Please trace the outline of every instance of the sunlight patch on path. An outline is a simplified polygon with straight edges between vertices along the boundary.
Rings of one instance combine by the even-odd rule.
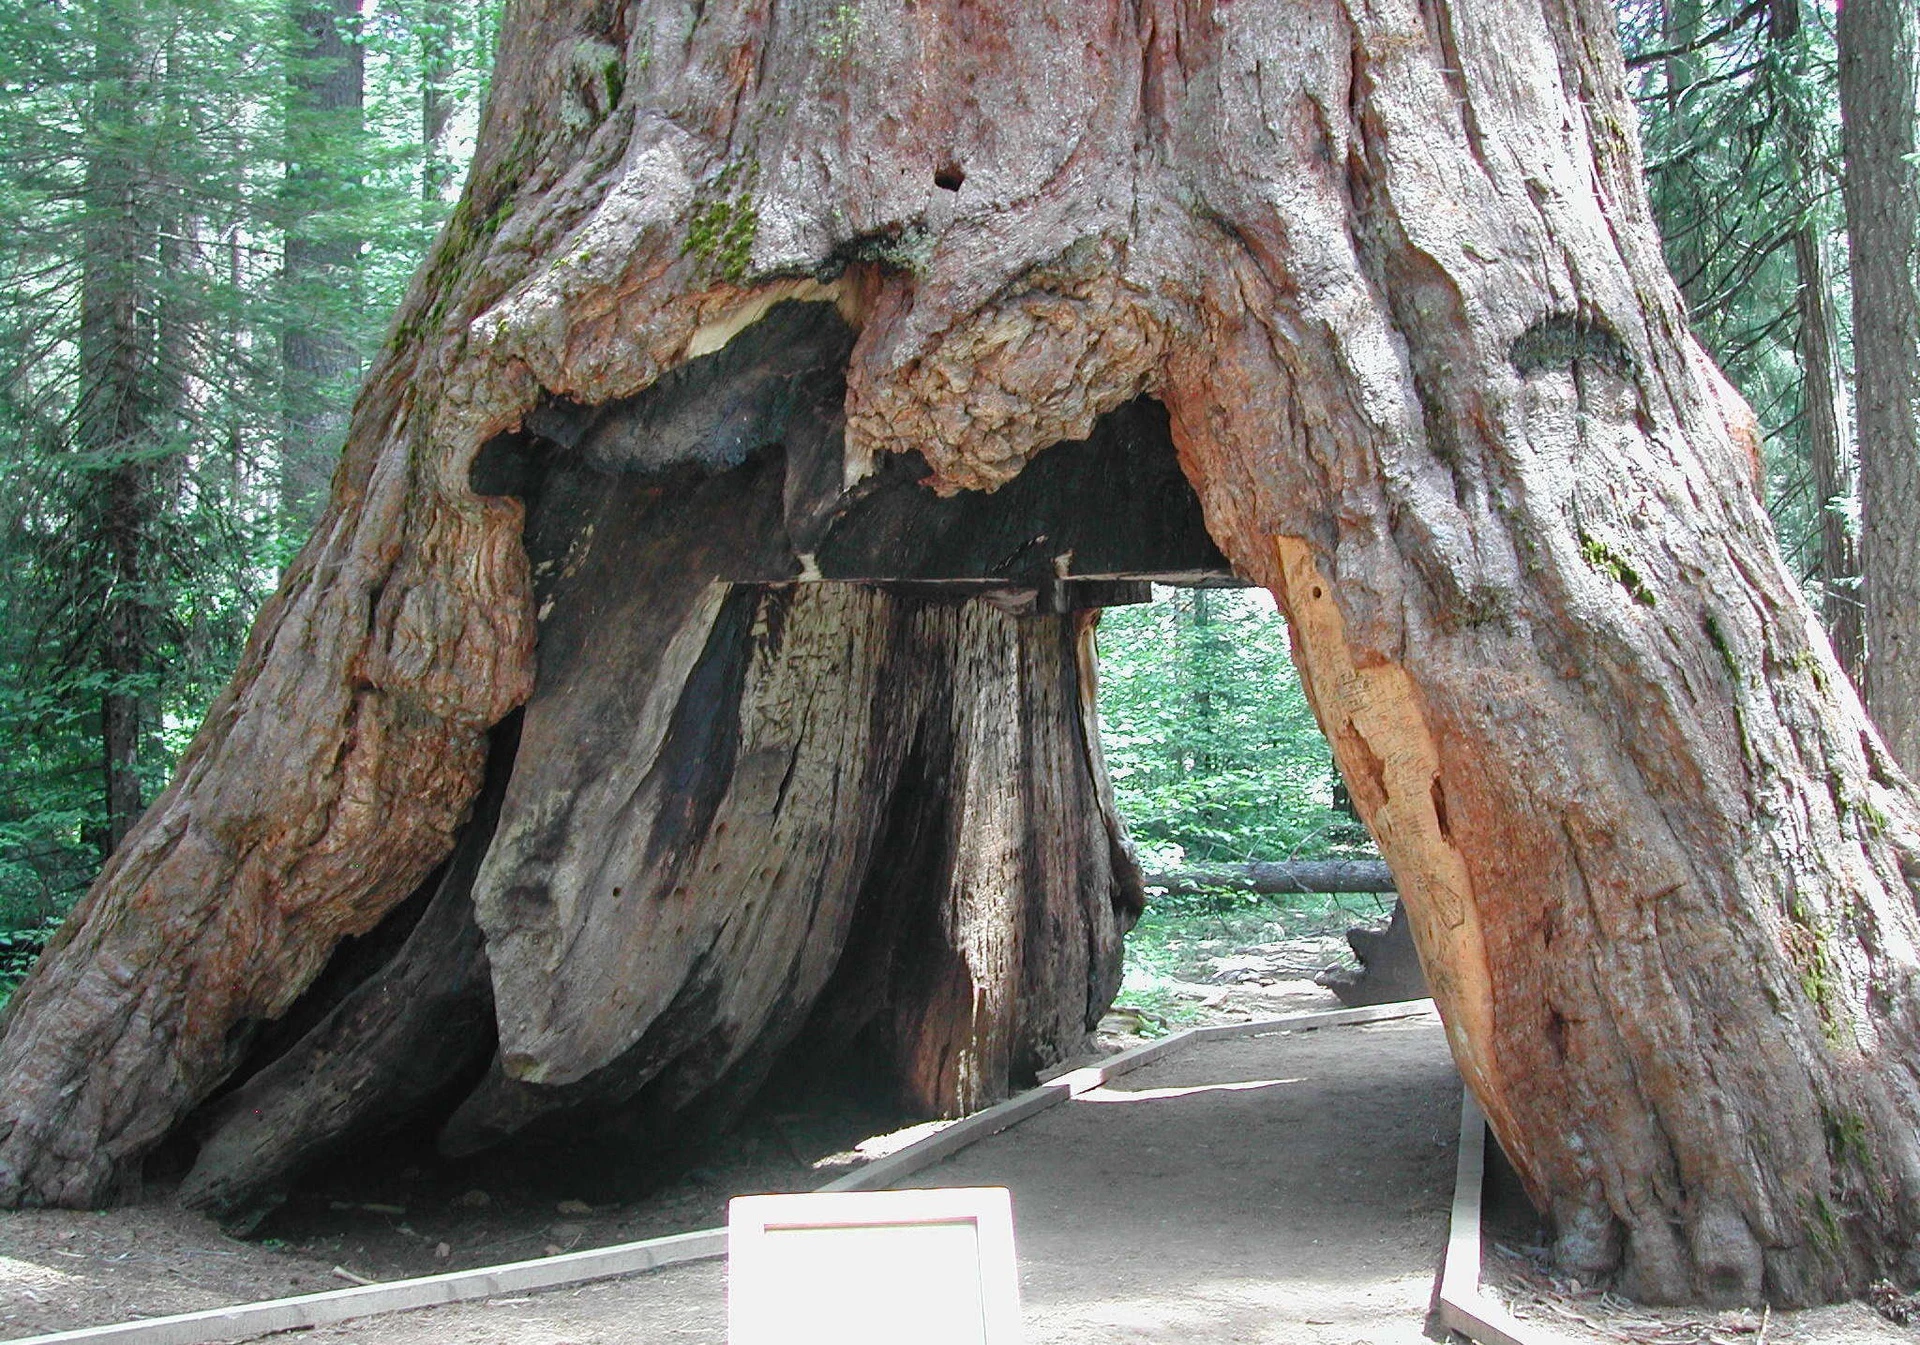
[[[1073,1098],[1074,1102],[1115,1103],[1157,1101],[1215,1092],[1243,1092],[1306,1082],[1304,1077],[1258,1080],[1134,1090],[1129,1090],[1102,1086],[1084,1092]]]

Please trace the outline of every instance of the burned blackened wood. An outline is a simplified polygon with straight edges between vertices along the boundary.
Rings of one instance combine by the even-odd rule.
[[[1035,590],[1069,581],[1240,582],[1207,533],[1199,500],[1180,468],[1164,406],[1138,397],[1096,420],[1087,439],[1057,444],[1020,475],[994,492],[935,492],[927,463],[915,453],[889,454],[870,464],[849,463],[845,448],[845,365],[855,335],[832,303],[782,302],[720,349],[680,366],[638,396],[595,407],[551,397],[525,416],[520,437],[494,446],[473,467],[475,490],[532,496],[532,475],[548,471],[600,490],[627,476],[658,482],[739,468],[756,455],[780,458],[785,547],[775,533],[762,534],[760,550],[735,556],[722,577],[737,582],[779,582],[790,578],[928,582]]]
[[[843,512],[811,547],[811,569],[828,578],[867,579],[989,580],[1031,586],[1058,579],[1156,579],[1168,583],[1231,580],[1234,571],[1207,534],[1200,503],[1180,469],[1163,406],[1141,397],[1099,418],[1087,440],[1052,445],[1017,477],[991,493],[963,492],[939,496],[924,485],[931,472],[917,454],[889,455],[859,485]]]

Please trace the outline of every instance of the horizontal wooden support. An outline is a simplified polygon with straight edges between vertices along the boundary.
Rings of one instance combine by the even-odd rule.
[[[1377,860],[1298,860],[1294,861],[1184,867],[1145,875],[1147,884],[1177,894],[1192,894],[1212,890],[1232,890],[1268,894],[1390,893],[1397,890],[1386,862]]]
[[[1031,1089],[1003,1102],[963,1118],[896,1153],[874,1161],[819,1188],[822,1192],[867,1191],[885,1189],[894,1183],[1015,1124],[1070,1099],[1071,1091],[1057,1082]]]
[[[1269,1019],[1210,1025],[1190,1030],[1198,1040],[1210,1040],[1241,1036],[1265,1035],[1283,1031],[1300,1032],[1332,1027],[1353,1026],[1418,1016],[1435,1011],[1436,1006],[1430,997],[1336,1010],[1309,1012]]]

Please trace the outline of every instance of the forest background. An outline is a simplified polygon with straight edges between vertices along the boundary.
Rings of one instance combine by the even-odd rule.
[[[499,23],[499,0],[9,0],[0,12],[0,514],[0,995],[19,976],[169,772],[237,661],[253,616],[318,515],[357,386],[418,263],[456,200]],[[1768,507],[1783,547],[1851,672],[1861,667],[1858,462],[1850,403],[1855,365],[1833,0],[1620,0],[1619,17],[1657,220],[1698,334],[1760,416]],[[1264,593],[1186,590],[1102,618],[1104,743],[1123,811],[1150,862],[1314,857],[1366,849],[1287,657],[1285,628]]]

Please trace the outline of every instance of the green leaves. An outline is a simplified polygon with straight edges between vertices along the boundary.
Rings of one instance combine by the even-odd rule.
[[[139,799],[153,798],[235,664],[257,608],[304,537],[307,498],[324,490],[351,400],[417,264],[449,210],[471,145],[498,24],[498,1],[456,7],[445,0],[341,0],[345,57],[300,49],[297,0],[37,0],[0,12],[0,363],[0,930],[38,924],[84,892],[108,837],[106,723],[131,724]],[[365,70],[339,116],[294,108],[302,83],[361,63]],[[292,372],[288,336],[305,332],[331,340],[341,359]],[[309,259],[289,283],[289,230],[297,221]]]
[[[13,991],[31,970],[50,939],[60,926],[58,919],[25,928],[0,931],[0,1009],[4,1009]]]
[[[1286,627],[1263,590],[1158,590],[1152,605],[1107,609],[1099,625],[1101,740],[1121,813],[1150,863],[1318,857],[1367,845],[1364,829],[1334,806],[1332,759],[1289,659]]]

